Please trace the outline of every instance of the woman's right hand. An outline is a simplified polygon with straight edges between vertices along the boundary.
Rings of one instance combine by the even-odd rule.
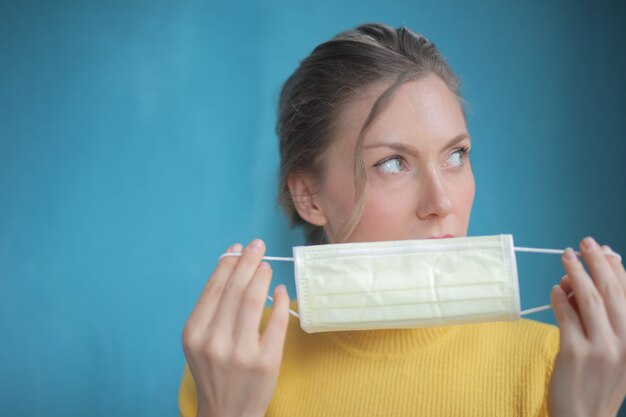
[[[190,370],[195,380],[198,406],[197,416],[227,417],[234,416],[263,416],[268,408],[278,377],[288,321],[289,297],[283,284],[274,289],[274,308],[263,335],[258,332],[272,275],[270,265],[262,261],[266,245],[260,240],[254,240],[244,249],[238,244],[231,246],[227,252],[242,252],[241,257],[225,257],[220,260],[185,325],[182,336],[183,347]]]

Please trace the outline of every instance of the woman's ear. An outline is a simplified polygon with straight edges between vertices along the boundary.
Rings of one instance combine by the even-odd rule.
[[[287,182],[294,205],[300,217],[309,223],[318,226],[323,226],[328,222],[325,214],[319,203],[319,198],[315,191],[315,183],[310,176],[295,174],[291,174],[288,178]]]

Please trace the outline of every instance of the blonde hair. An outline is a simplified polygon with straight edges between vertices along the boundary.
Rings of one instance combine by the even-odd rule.
[[[422,36],[403,26],[395,29],[383,24],[371,23],[338,34],[330,40],[317,46],[286,81],[281,91],[276,129],[279,139],[280,161],[278,202],[290,221],[290,226],[303,225],[308,244],[329,243],[323,228],[306,222],[297,212],[287,182],[291,174],[309,175],[321,183],[325,176],[324,155],[332,143],[333,136],[341,111],[347,107],[356,94],[381,81],[392,84],[378,97],[360,131],[355,150],[354,168],[356,197],[355,210],[339,229],[335,238],[337,242],[345,241],[355,228],[363,212],[366,173],[362,156],[362,145],[366,130],[390,100],[399,87],[409,81],[423,78],[431,73],[440,77],[459,99],[460,82],[434,44]]]

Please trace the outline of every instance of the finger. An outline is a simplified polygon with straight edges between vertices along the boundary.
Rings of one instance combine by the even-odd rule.
[[[254,344],[259,345],[259,327],[264,309],[273,271],[267,262],[261,262],[250,282],[245,292],[239,312],[237,320],[235,337],[238,342],[248,345]]]
[[[573,290],[569,276],[565,275],[561,278],[560,286],[568,296],[569,302],[572,307],[576,312],[579,315],[579,311],[577,303],[573,293]]]
[[[571,280],[569,278],[567,274],[566,274],[561,278],[560,285],[560,286],[566,294],[568,294],[572,292]]]
[[[570,278],[578,305],[582,324],[588,339],[599,340],[607,337],[608,334],[613,331],[610,326],[604,305],[603,299],[592,280],[571,248],[567,248],[562,257],[562,261],[566,272]]]
[[[603,245],[602,248],[605,253],[607,261],[613,270],[623,291],[624,296],[623,305],[626,310],[626,271],[624,270],[624,266],[621,260],[621,256],[617,254],[607,245]],[[626,338],[626,317],[626,313],[622,313],[622,316],[617,319],[622,321],[622,325],[618,327],[617,333],[622,339]],[[607,252],[618,256],[606,255]]]
[[[214,330],[232,337],[235,323],[237,318],[243,294],[254,273],[257,269],[262,259],[265,250],[265,246],[263,240],[255,239],[242,251],[242,255],[239,260],[231,275],[225,284],[222,296],[213,321],[211,325]]]
[[[566,293],[557,284],[552,288],[551,297],[552,306],[560,331],[561,346],[580,346],[585,340],[584,330],[578,314],[574,310],[568,301]]]
[[[603,245],[602,247],[604,251],[618,255],[620,258],[616,256],[605,255],[607,261],[611,266],[619,280],[625,292],[626,292],[626,271],[622,262],[621,256],[617,254],[607,245]]]
[[[282,356],[282,352],[289,320],[289,297],[285,287],[282,283],[274,288],[274,301],[270,318],[261,339],[261,350],[268,360],[279,361]]]
[[[208,280],[187,322],[191,327],[205,328],[210,322],[219,303],[225,283],[237,264],[239,257],[232,256],[220,259],[216,268],[211,276]],[[241,252],[242,248],[242,244],[236,243],[226,251],[230,253]]]
[[[620,333],[626,332],[626,298],[622,286],[597,242],[591,237],[586,237],[581,243],[581,251],[594,282],[603,299],[606,313],[613,330]]]
[[[599,291],[604,297],[612,290],[618,287],[614,284],[619,284],[616,277],[613,269],[608,262],[606,255],[602,252],[600,247],[592,237],[587,237],[580,243],[581,252],[591,276]]]

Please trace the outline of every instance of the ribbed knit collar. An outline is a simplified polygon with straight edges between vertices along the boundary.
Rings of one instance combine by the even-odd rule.
[[[351,353],[361,356],[376,357],[394,357],[414,353],[432,346],[445,339],[450,334],[459,326],[439,326],[435,327],[408,329],[394,329],[372,330],[342,331],[318,333],[329,339]],[[293,310],[297,311],[297,300],[291,300],[290,305]]]
[[[407,354],[415,353],[419,351],[433,346],[442,340],[454,330],[455,326],[440,326],[436,327],[409,329],[391,329],[350,331],[330,332],[329,336],[332,340],[353,353],[366,356],[377,357],[388,357],[403,356]]]

